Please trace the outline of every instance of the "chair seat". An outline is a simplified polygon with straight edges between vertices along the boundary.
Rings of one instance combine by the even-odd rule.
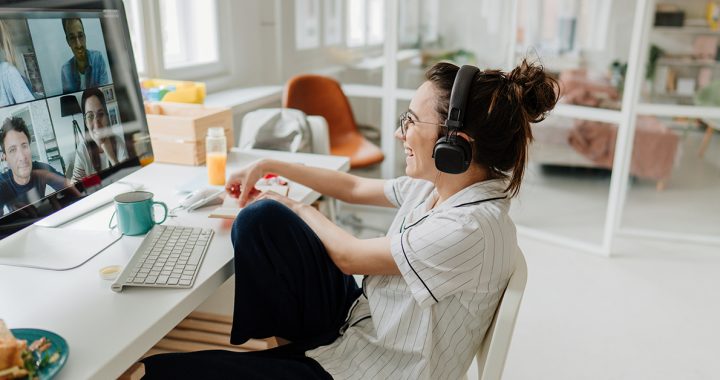
[[[331,142],[331,154],[334,155],[346,156],[350,158],[350,164],[351,168],[362,168],[382,162],[385,156],[379,148],[359,133],[354,133],[344,136],[339,142],[337,138]]]

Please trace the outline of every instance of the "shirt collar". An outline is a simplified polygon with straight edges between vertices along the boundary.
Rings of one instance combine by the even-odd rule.
[[[481,201],[496,198],[508,197],[505,189],[507,185],[507,181],[502,179],[494,179],[474,183],[461,190],[454,194],[434,209],[438,210],[455,207],[468,203]],[[436,188],[425,202],[425,211],[434,203],[438,196]]]

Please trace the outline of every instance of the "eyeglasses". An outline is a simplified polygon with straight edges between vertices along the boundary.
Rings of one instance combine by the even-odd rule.
[[[411,119],[412,114],[409,110],[400,115],[399,122],[399,127],[404,138],[406,136],[407,130],[410,124],[426,124],[438,126],[445,128],[444,124],[420,121]]]
[[[85,113],[84,118],[86,123],[88,124],[92,124],[96,118],[99,120],[103,120],[106,115],[106,113],[102,111],[98,111],[97,113],[91,112],[93,111],[89,111]]]

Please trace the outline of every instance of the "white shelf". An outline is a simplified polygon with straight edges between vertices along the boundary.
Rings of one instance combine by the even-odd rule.
[[[700,60],[669,58],[661,58],[657,60],[657,65],[670,66],[684,66],[711,67],[715,68],[720,67],[720,62],[709,60],[704,61]]]
[[[684,34],[691,34],[695,35],[699,34],[710,35],[720,35],[720,30],[713,30],[708,27],[694,26],[670,27],[672,26],[654,26],[653,31],[665,33]]]

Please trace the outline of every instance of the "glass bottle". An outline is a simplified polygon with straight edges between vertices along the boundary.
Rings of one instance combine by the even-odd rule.
[[[208,179],[210,185],[224,185],[226,176],[225,171],[227,159],[227,150],[226,139],[223,127],[213,127],[208,129],[206,140],[206,163],[208,171]]]

